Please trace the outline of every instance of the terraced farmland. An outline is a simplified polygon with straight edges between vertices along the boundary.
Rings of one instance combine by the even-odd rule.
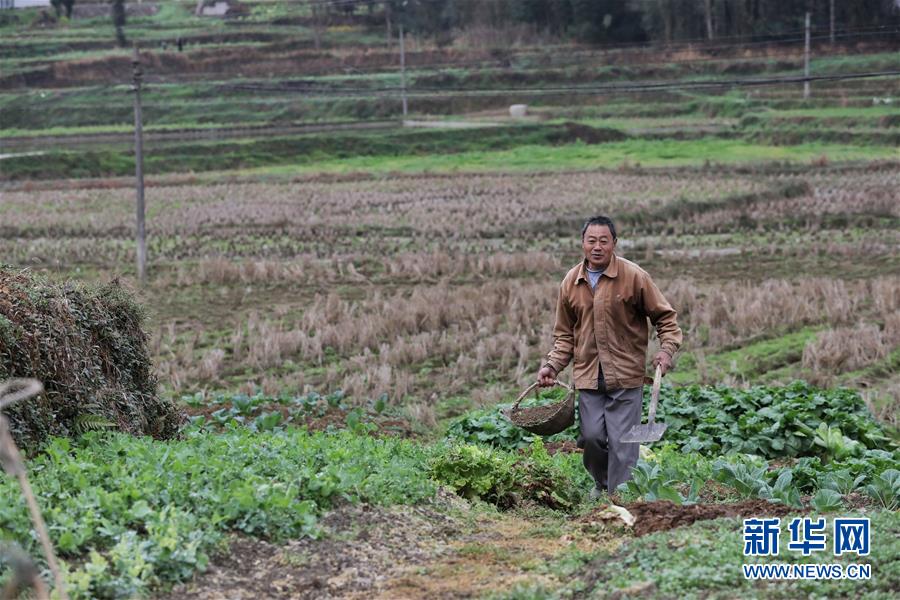
[[[159,381],[152,407],[169,407],[179,432],[171,439],[135,437],[122,431],[152,431],[151,423],[121,424],[122,410],[102,406],[111,390],[70,389],[79,376],[50,375],[35,410],[66,406],[51,425],[56,434],[27,449],[26,463],[73,598],[461,598],[704,598],[889,597],[898,588],[900,363],[900,79],[895,43],[881,35],[814,44],[812,75],[866,77],[815,81],[807,101],[797,80],[803,66],[796,42],[599,46],[536,38],[499,47],[410,36],[407,43],[409,115],[401,116],[396,48],[385,45],[383,14],[359,11],[322,26],[306,4],[250,3],[241,19],[217,21],[189,16],[195,3],[145,3],[126,30],[141,46],[145,85],[148,278],[136,280],[130,53],[111,47],[115,32],[105,16],[31,26],[1,14],[0,134],[0,376],[38,376],[43,362],[72,360],[74,348],[98,348],[89,379],[121,384],[127,378],[102,355],[137,343],[144,383]],[[586,217],[602,213],[617,220],[620,254],[648,270],[677,311],[686,341],[663,387],[660,415],[670,426],[661,443],[643,447],[633,480],[599,503],[590,500],[575,427],[543,440],[513,426],[500,412],[530,383],[550,346],[558,281],[580,257],[579,231]],[[788,552],[791,520],[822,516],[830,533],[839,517],[870,517],[872,552],[867,556]],[[0,482],[0,584],[10,582],[23,548],[47,582],[50,575],[18,487],[9,477]],[[817,568],[872,568],[869,579],[752,581],[741,567],[779,561]],[[746,557],[742,518],[780,517],[782,557]],[[131,296],[126,341],[115,318],[88,323],[83,303],[110,311]],[[76,336],[24,317],[42,309],[84,329]],[[528,103],[526,118],[509,117],[512,103]],[[559,390],[543,392],[539,402],[561,399]]]

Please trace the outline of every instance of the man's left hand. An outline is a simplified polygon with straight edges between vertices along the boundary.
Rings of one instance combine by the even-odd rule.
[[[672,364],[672,357],[668,353],[663,351],[659,351],[656,355],[653,360],[653,367],[660,366],[662,375],[665,375],[670,368]]]

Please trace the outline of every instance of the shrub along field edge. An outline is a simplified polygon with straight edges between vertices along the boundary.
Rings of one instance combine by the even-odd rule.
[[[116,282],[92,287],[72,282],[60,285],[26,271],[0,265],[0,380],[19,377],[34,378],[44,382],[45,392],[36,399],[14,405],[7,410],[12,433],[20,445],[36,448],[50,435],[74,435],[90,429],[115,427],[132,433],[167,438],[177,434],[180,419],[174,403],[157,395],[157,379],[153,373],[143,312],[130,293]]]

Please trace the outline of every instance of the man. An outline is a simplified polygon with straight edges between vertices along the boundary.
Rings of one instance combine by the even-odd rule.
[[[682,333],[676,321],[676,313],[646,272],[635,264],[615,254],[617,236],[613,220],[603,216],[589,218],[582,228],[583,261],[568,272],[561,283],[557,305],[553,347],[544,366],[537,372],[540,386],[552,386],[558,373],[566,367],[574,355],[573,382],[578,391],[584,466],[596,481],[590,497],[597,500],[604,489],[613,494],[617,486],[630,478],[639,454],[639,443],[621,443],[619,439],[641,420],[643,388],[648,337],[648,318],[656,328],[661,348],[653,360],[654,367],[659,365],[663,374],[670,368],[673,356],[682,343]]]

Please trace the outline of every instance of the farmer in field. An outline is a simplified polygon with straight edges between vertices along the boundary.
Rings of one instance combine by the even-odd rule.
[[[653,359],[654,366],[659,365],[663,374],[670,368],[673,356],[682,343],[682,333],[676,321],[676,313],[647,273],[637,265],[615,254],[617,237],[614,221],[604,216],[589,218],[582,228],[583,261],[569,270],[561,283],[557,305],[553,348],[537,375],[540,386],[553,385],[558,373],[564,369],[574,357],[573,377],[575,386],[579,391],[579,409],[584,466],[593,477],[595,486],[591,493],[592,500],[600,498],[603,490],[613,493],[617,486],[630,478],[639,454],[639,444],[619,442],[622,436],[640,422],[648,336],[648,318],[656,328],[661,349]]]

